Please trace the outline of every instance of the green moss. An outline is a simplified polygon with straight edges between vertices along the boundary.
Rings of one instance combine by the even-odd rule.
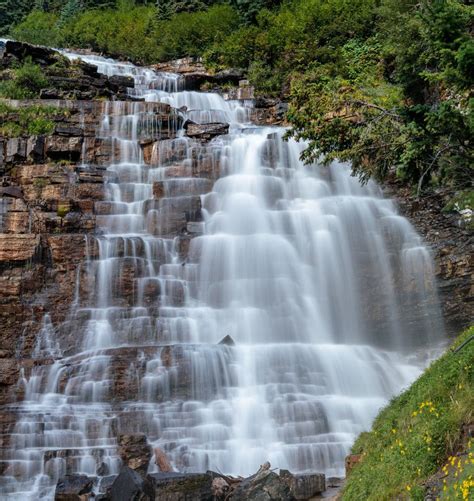
[[[70,211],[70,205],[68,204],[59,204],[58,207],[57,212],[57,216],[62,218],[66,216]]]
[[[349,477],[343,492],[343,500],[384,500],[400,498],[423,499],[423,482],[443,465],[450,455],[454,454],[459,444],[462,424],[472,422],[474,410],[474,379],[473,374],[474,342],[467,343],[458,353],[453,350],[474,335],[474,326],[456,338],[452,348],[430,366],[410,388],[392,400],[390,404],[380,412],[374,423],[371,431],[360,435],[353,447],[352,453],[362,455],[362,459],[354,468]]]

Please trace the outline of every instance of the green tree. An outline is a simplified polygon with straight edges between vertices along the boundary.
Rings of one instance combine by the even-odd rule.
[[[171,18],[175,12],[175,4],[174,0],[156,0],[156,19],[159,21],[165,21],[171,19]]]
[[[28,14],[31,9],[31,4],[30,0],[0,0],[0,35],[6,35],[13,26],[18,23]]]
[[[61,26],[70,21],[81,12],[83,8],[81,0],[68,0],[64,6],[61,10],[58,25]]]

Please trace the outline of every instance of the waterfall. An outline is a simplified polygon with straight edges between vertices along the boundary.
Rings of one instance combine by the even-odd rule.
[[[54,327],[47,316],[34,355],[50,359],[50,363],[35,366],[27,378],[23,373],[19,383],[25,398],[13,406],[18,418],[11,439],[7,468],[0,481],[4,499],[53,499],[56,481],[68,472],[101,477],[117,474],[121,463],[117,450],[117,433],[145,432],[151,444],[164,450],[177,471],[196,472],[212,469],[239,475],[253,474],[264,461],[295,472],[318,471],[334,477],[344,475],[344,460],[357,434],[368,429],[381,406],[419,375],[426,360],[426,352],[443,338],[430,253],[414,229],[373,181],[363,185],[350,174],[350,165],[335,163],[328,167],[299,161],[305,144],[284,139],[285,128],[254,126],[250,121],[252,102],[226,101],[218,94],[185,91],[179,75],[165,74],[96,56],[81,56],[63,51],[66,56],[96,64],[101,74],[133,76],[136,85],[129,93],[150,102],[168,103],[194,123],[229,122],[229,133],[205,144],[187,137],[183,130],[176,130],[176,138],[155,143],[150,163],[145,163],[139,139],[160,130],[160,124],[143,102],[108,102],[98,135],[110,141],[114,155],[108,169],[107,198],[97,204],[99,232],[88,242],[89,254],[82,266],[90,287],[77,295],[66,323]],[[234,342],[219,342],[228,335]],[[157,184],[162,195],[153,196]]]

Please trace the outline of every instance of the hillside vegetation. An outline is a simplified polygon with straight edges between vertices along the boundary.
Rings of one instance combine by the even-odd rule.
[[[343,500],[383,500],[408,498],[422,501],[425,497],[426,481],[436,472],[441,469],[437,496],[432,499],[471,499],[474,494],[474,443],[468,436],[462,437],[462,427],[474,422],[474,341],[468,342],[458,352],[454,351],[474,335],[473,326],[458,338],[447,352],[430,366],[410,388],[394,399],[377,417],[370,432],[361,434],[354,445],[352,452],[361,455],[361,459],[349,476],[343,494]]]
[[[8,7],[2,29],[14,38],[40,44],[86,48],[143,63],[151,63],[184,56],[202,56],[209,67],[216,70],[231,67],[244,68],[259,94],[286,98],[290,104],[288,118],[295,136],[309,142],[304,157],[309,160],[323,155],[327,162],[335,158],[352,161],[354,172],[364,179],[374,177],[380,180],[392,175],[411,185],[417,193],[439,187],[454,193],[460,191],[464,200],[472,199],[473,161],[472,141],[474,125],[473,112],[474,43],[472,37],[474,10],[469,0],[231,0],[224,2],[209,0],[161,0],[151,2],[126,0],[36,0],[33,5],[25,0],[0,0],[0,7]]]

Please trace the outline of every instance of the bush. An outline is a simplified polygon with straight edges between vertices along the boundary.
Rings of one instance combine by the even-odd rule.
[[[0,127],[0,135],[8,137],[18,137],[24,135],[46,135],[50,134],[54,131],[55,125],[53,118],[59,115],[65,115],[66,111],[50,106],[35,105],[17,108],[4,103],[0,103],[0,121],[2,124]]]
[[[24,20],[13,28],[11,32],[12,38],[17,40],[39,45],[58,46],[60,39],[60,31],[57,26],[58,18],[56,14],[34,10]]]
[[[231,6],[222,4],[210,7],[207,11],[189,13],[185,12],[178,14],[167,21],[158,22],[154,34],[157,46],[156,57],[161,60],[190,56],[196,57],[201,56],[214,44],[221,44],[239,25],[239,18],[237,13]]]
[[[40,90],[44,88],[48,85],[48,80],[44,75],[41,67],[32,63],[31,59],[27,59],[21,66],[13,71],[13,79],[0,82],[0,97],[12,99],[26,99],[38,97]]]

